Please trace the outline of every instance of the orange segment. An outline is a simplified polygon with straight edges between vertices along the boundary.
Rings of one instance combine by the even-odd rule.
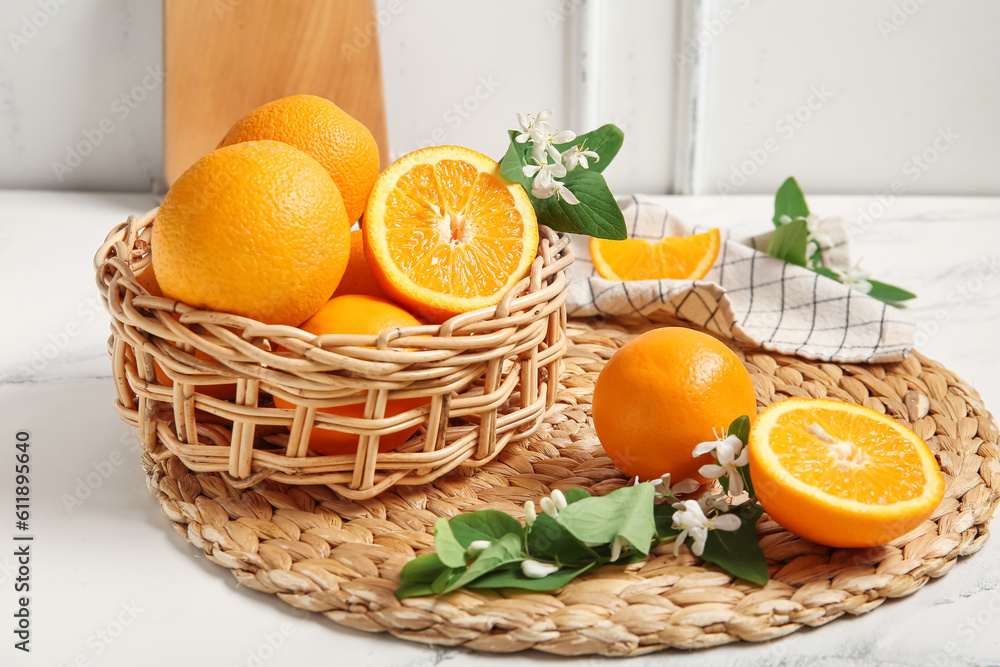
[[[750,472],[761,504],[778,523],[797,535],[819,543],[839,547],[865,547],[884,544],[911,531],[931,515],[943,497],[944,481],[932,451],[913,431],[882,414],[862,406],[832,400],[791,398],[772,405],[759,414],[750,434]]]
[[[615,281],[661,279],[674,279],[697,280],[705,276],[716,260],[720,246],[720,236],[718,228],[705,233],[683,237],[669,237],[656,242],[640,239],[628,239],[620,241],[592,238],[590,242],[590,254],[596,270],[601,277]]]
[[[376,279],[389,296],[431,321],[441,322],[454,314],[497,304],[505,292],[527,274],[537,251],[538,233],[534,211],[523,188],[500,177],[498,163],[481,154],[458,146],[436,146],[412,152],[391,165],[379,176],[371,195],[364,219],[365,251]]]

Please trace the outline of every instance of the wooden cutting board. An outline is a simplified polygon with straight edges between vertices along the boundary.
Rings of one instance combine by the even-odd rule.
[[[376,13],[373,0],[164,0],[164,171],[168,186],[199,157],[214,149],[232,124],[250,110],[274,99],[301,92],[328,98],[370,128],[379,146],[382,166],[389,164]]]

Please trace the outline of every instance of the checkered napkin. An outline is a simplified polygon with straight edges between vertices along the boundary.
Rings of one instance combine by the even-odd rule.
[[[573,237],[573,250],[576,256],[567,304],[569,316],[647,316],[661,310],[736,341],[758,345],[768,350],[820,360],[843,362],[884,362],[901,360],[912,350],[915,328],[898,310],[826,277],[766,255],[767,235],[741,241],[732,240],[722,229],[722,243],[716,263],[702,281],[658,280],[616,282],[603,279],[596,272],[590,259],[587,237]],[[688,225],[669,213],[663,197],[637,195],[618,200],[626,221],[629,237],[653,240],[708,231],[709,227]],[[841,219],[822,221],[834,244],[823,251],[824,263],[831,268],[846,269],[849,265],[848,235]]]

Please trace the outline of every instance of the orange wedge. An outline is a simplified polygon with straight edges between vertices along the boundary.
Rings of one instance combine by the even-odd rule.
[[[378,178],[369,198],[363,225],[366,255],[375,278],[390,297],[429,321],[440,322],[453,315],[497,304],[505,292],[527,275],[537,251],[538,237],[537,221],[530,200],[522,187],[501,177],[498,163],[483,154],[459,146],[435,146],[409,153],[388,167]]]
[[[915,529],[934,512],[943,497],[944,479],[932,451],[912,430],[885,415],[859,405],[825,399],[790,398],[771,405],[758,415],[749,435],[749,467],[757,497],[770,516],[789,531],[811,541],[835,547],[869,547],[887,543]]]
[[[615,281],[661,279],[674,279],[697,280],[705,276],[716,260],[720,246],[720,236],[718,228],[708,232],[684,237],[669,237],[656,242],[640,239],[629,239],[618,241],[594,238],[590,242],[590,254],[596,270],[601,277]]]

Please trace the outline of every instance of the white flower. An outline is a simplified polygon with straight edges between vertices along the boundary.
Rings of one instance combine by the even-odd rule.
[[[559,566],[530,559],[521,562],[521,568],[523,573],[526,577],[535,579],[542,578],[558,570]]]
[[[554,162],[561,162],[561,153],[555,148],[555,144],[567,143],[574,140],[576,136],[574,132],[567,130],[561,130],[554,133],[548,122],[536,122],[533,127],[533,132],[529,137],[533,144],[532,155],[536,161],[542,163],[547,162],[546,155],[550,156]]]
[[[832,238],[822,220],[815,214],[811,214],[806,217],[807,229],[807,257],[811,257],[822,250],[833,247],[834,243]]]
[[[619,558],[624,547],[628,546],[630,544],[627,539],[620,535],[617,535],[611,544],[611,554],[610,561],[615,562]]]
[[[677,510],[673,516],[672,523],[673,527],[682,531],[675,540],[674,549],[674,556],[678,555],[680,547],[689,536],[694,539],[690,550],[697,556],[702,556],[709,529],[732,531],[738,529],[740,525],[740,519],[732,514],[725,514],[709,519],[705,514],[697,501],[688,500],[674,504],[673,507]]]
[[[707,441],[699,443],[693,450],[692,456],[696,458],[705,454],[711,452],[724,443],[728,443],[728,445],[738,453],[740,447],[742,447],[742,442],[737,435],[730,435],[724,438],[722,434],[714,431],[716,436],[716,440]],[[718,453],[715,457],[718,458]]]
[[[711,510],[715,510],[721,512],[728,510],[730,506],[726,495],[719,487],[705,494],[697,501],[703,512],[707,514]]]
[[[466,551],[471,555],[475,555],[487,549],[491,544],[491,540],[476,540],[471,542]]]
[[[660,479],[653,482],[654,487],[662,486],[665,494],[669,494],[675,496],[692,493],[698,489],[700,485],[696,480],[690,479],[681,480],[676,484],[671,487],[671,473],[666,473]]]
[[[531,526],[536,521],[537,517],[534,501],[529,500],[524,503],[525,515],[525,522],[527,526]]]
[[[541,125],[548,127],[547,119],[552,113],[551,109],[546,109],[539,112],[537,116],[526,116],[518,111],[517,116],[521,132],[514,139],[519,143],[524,143],[530,139],[534,141],[533,137],[542,137],[538,126]]]
[[[578,204],[579,201],[573,193],[567,189],[563,183],[552,178],[548,172],[544,171],[540,171],[533,181],[531,194],[539,199],[546,199],[554,195],[572,205]]]
[[[738,468],[748,464],[749,450],[743,448],[742,442],[737,436],[729,436],[725,440],[717,442],[715,448],[718,465],[714,464],[703,465],[699,469],[699,473],[706,478],[718,479],[724,476],[728,476],[728,491],[730,496],[739,496],[744,490],[742,477]]]
[[[553,178],[560,178],[565,176],[567,172],[567,167],[560,163],[538,163],[531,165],[526,165],[522,168],[522,172],[527,178],[535,177],[536,182],[541,178],[547,178],[550,180]]]
[[[584,169],[588,169],[588,164],[587,159],[592,158],[596,163],[600,158],[599,154],[594,151],[582,149],[580,145],[575,145],[561,153],[561,160],[568,171],[574,170],[578,164]]]
[[[872,285],[868,280],[870,274],[867,270],[860,268],[860,261],[852,267],[844,271],[837,269],[832,269],[837,276],[841,283],[866,294],[871,291]]]

